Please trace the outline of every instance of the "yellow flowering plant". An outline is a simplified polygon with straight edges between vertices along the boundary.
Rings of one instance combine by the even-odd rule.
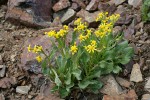
[[[122,69],[119,65],[128,63],[133,54],[133,49],[129,46],[127,41],[122,38],[122,34],[114,35],[113,34],[113,27],[115,23],[119,18],[120,17],[118,14],[114,14],[110,16],[109,17],[107,12],[105,13],[100,13],[97,18],[96,21],[100,22],[100,26],[96,29],[92,29],[88,28],[87,24],[83,22],[81,18],[78,18],[74,23],[75,27],[73,33],[70,35],[72,35],[71,42],[70,40],[68,44],[67,36],[69,33],[69,27],[65,25],[61,30],[57,32],[54,30],[49,31],[44,33],[50,37],[50,38],[54,38],[57,42],[51,41],[52,45],[52,47],[49,55],[46,55],[43,50],[41,46],[36,46],[35,45],[33,49],[29,44],[28,50],[29,52],[33,52],[38,54],[39,55],[35,58],[42,64],[42,69],[43,73],[49,77],[51,81],[55,84],[55,86],[52,90],[53,92],[57,91],[59,92],[61,97],[64,98],[70,94],[70,93],[73,89],[86,90],[90,90],[96,93],[102,87],[103,83],[99,80],[100,76],[105,75],[111,73],[115,73],[115,74],[119,73]],[[43,60],[39,53],[42,53],[46,56]]]

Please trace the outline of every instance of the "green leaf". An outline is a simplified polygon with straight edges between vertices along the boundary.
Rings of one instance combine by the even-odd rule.
[[[118,66],[114,66],[113,73],[117,74],[118,73],[122,70],[122,68]]]
[[[65,84],[69,85],[71,82],[71,72],[69,70],[68,72],[65,76]]]
[[[77,69],[73,70],[72,74],[78,79],[76,80],[81,80],[81,70],[80,69]]]
[[[96,93],[100,92],[98,91],[101,87],[102,89],[103,83],[99,81],[95,81],[95,83],[94,84],[90,84],[88,87],[95,93]]]
[[[67,84],[66,89],[69,93],[70,91],[70,87],[71,89],[74,85],[74,83],[72,83],[68,85]]]
[[[54,93],[59,90],[59,87],[58,86],[54,86],[51,90],[52,93]]]
[[[41,65],[42,67],[42,72],[44,75],[48,75],[50,69],[48,67],[47,69],[47,64],[46,60],[44,60]]]
[[[101,61],[100,63],[99,61],[99,67],[102,68],[106,68],[108,65],[109,64],[105,61]]]
[[[101,68],[101,73],[102,75],[111,73],[113,70],[113,66],[114,66],[113,62],[108,62],[105,68]]]
[[[59,91],[61,98],[65,98],[67,95],[68,97],[68,95],[70,91],[67,91],[66,88],[60,88]]]
[[[82,89],[88,88],[87,87],[88,85],[92,83],[92,81],[90,80],[84,80],[80,82],[79,81],[78,86]]]
[[[57,86],[61,86],[62,84],[62,83],[59,78],[55,70],[53,69],[51,69],[55,75],[55,80],[54,81]]]

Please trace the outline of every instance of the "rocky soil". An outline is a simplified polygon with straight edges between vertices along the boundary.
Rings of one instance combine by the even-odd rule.
[[[73,28],[73,22],[76,18],[81,17],[87,22],[89,27],[94,28],[99,24],[95,22],[95,18],[99,12],[106,11],[110,13],[108,14],[118,13],[122,16],[118,21],[114,27],[114,33],[124,31],[124,38],[128,40],[130,44],[134,49],[134,55],[130,62],[123,66],[123,71],[118,75],[109,75],[101,78],[105,85],[101,90],[99,94],[95,94],[84,92],[77,91],[73,91],[69,97],[65,100],[150,100],[150,22],[143,23],[141,19],[141,9],[142,0],[41,0],[21,0],[5,0],[1,0],[0,3],[0,100],[61,100],[57,94],[52,94],[49,92],[52,86],[47,78],[42,75],[40,65],[34,59],[35,55],[28,53],[26,48],[28,44],[32,45],[37,44],[41,45],[45,48],[49,49],[52,45],[48,44],[49,38],[43,35],[43,33],[52,29],[59,30],[62,25],[66,24]]]

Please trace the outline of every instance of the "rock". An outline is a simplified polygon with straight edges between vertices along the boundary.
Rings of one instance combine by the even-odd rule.
[[[130,87],[131,83],[128,81],[120,77],[116,77],[116,81],[122,86],[128,88]]]
[[[132,71],[130,77],[130,81],[137,82],[142,82],[143,80],[140,68],[139,63],[138,65],[137,63],[133,65]]]
[[[150,94],[145,94],[143,95],[141,100],[150,100]]]
[[[122,27],[118,26],[115,26],[113,29],[113,33],[116,34],[117,34],[122,31]]]
[[[110,2],[116,4],[114,5],[119,5],[126,1],[127,0],[113,0]]]
[[[53,10],[56,12],[64,9],[70,6],[71,5],[69,1],[70,0],[60,0],[53,6]]]
[[[6,19],[14,23],[20,23],[20,22],[26,25],[33,27],[49,27],[49,24],[52,18],[51,15],[52,14],[51,10],[52,6],[51,8],[51,1],[53,0],[30,0],[30,2],[26,0],[8,0],[8,8],[5,18],[6,16]]]
[[[99,2],[99,0],[91,0],[91,2],[87,5],[86,10],[89,11],[93,11],[97,10]]]
[[[86,7],[85,3],[81,0],[71,0],[76,3],[83,9],[87,8]]]
[[[65,9],[54,13],[53,16],[54,19],[58,17],[59,17],[60,20],[67,11],[67,9]]]
[[[150,77],[149,77],[146,83],[144,88],[146,88],[144,89],[150,92]]]
[[[135,34],[135,29],[131,27],[126,28],[128,29],[123,30],[124,34],[124,38],[128,40],[128,41],[131,40],[129,41],[134,41],[135,39],[133,37],[134,32]]]
[[[24,94],[28,94],[29,90],[30,90],[30,86],[17,86],[16,91],[17,93]]]
[[[150,60],[146,60],[146,64],[148,67],[149,69],[150,67]]]
[[[76,13],[73,9],[68,9],[66,13],[65,13],[61,19],[61,21],[63,24],[67,24],[72,21],[75,17]]]
[[[81,8],[77,3],[73,2],[71,8],[72,9],[78,12]]]
[[[116,23],[116,25],[126,25],[131,23],[133,16],[128,14],[127,12],[124,12],[120,14],[120,18]]]
[[[6,69],[6,66],[4,65],[0,65],[0,77],[4,77]]]
[[[16,84],[16,80],[15,77],[7,78],[6,76],[4,79],[3,77],[0,81],[0,88],[5,88],[3,89],[8,88],[12,87],[11,86],[11,85],[15,85]]]
[[[137,47],[134,43],[131,43],[130,46],[133,47],[135,55],[136,54],[140,53],[139,52],[139,49]]]
[[[129,92],[125,94],[126,93],[119,95],[111,95],[113,96],[108,95],[104,95],[102,100],[137,100],[137,96],[134,90],[129,90],[131,91],[127,91]]]
[[[3,64],[3,61],[1,53],[0,56],[0,65]]]
[[[142,0],[128,0],[128,4],[131,5],[136,8],[136,7],[140,7],[139,6],[142,2]]]
[[[3,94],[0,94],[0,100],[5,100],[5,98]]]
[[[16,54],[13,54],[13,56],[12,54],[10,58],[13,63],[15,60]]]
[[[93,13],[89,13],[88,11],[81,9],[77,14],[78,17],[83,18],[83,20],[87,22],[90,28],[91,27],[96,27],[100,24],[99,23],[95,21],[97,17],[97,15],[101,12],[97,11]]]
[[[118,95],[122,93],[123,91],[119,84],[117,83],[115,79],[112,75],[109,75],[101,79],[104,84],[105,84],[101,90],[100,88],[100,92],[105,94],[113,96],[114,95]]]
[[[48,81],[46,85],[45,83],[43,84],[42,85],[40,89],[40,94],[39,92],[38,96],[35,97],[35,100],[62,100],[64,99],[60,99],[60,98],[57,93],[52,94],[50,91],[53,87],[53,84],[49,82]]]
[[[99,2],[98,9],[100,11],[106,12],[107,10],[110,6],[108,3],[105,3]]]
[[[39,66],[40,69],[39,63],[38,65],[34,62],[37,62],[35,60],[36,54],[32,53],[29,53],[27,49],[28,45],[31,45],[33,47],[35,45],[39,45],[43,46],[44,51],[46,51],[46,49],[50,50],[51,46],[50,39],[49,37],[45,35],[46,36],[40,36],[28,39],[25,43],[23,47],[23,53],[21,55],[21,66],[24,68],[22,69],[29,70],[38,66]],[[26,65],[30,65],[31,66],[26,66]],[[50,30],[46,30],[44,31],[48,31]],[[43,31],[40,32],[43,33]],[[33,66],[32,64],[33,62]]]
[[[123,5],[119,5],[117,8],[117,11],[116,9],[115,13],[120,14],[121,14],[125,11],[127,10]]]

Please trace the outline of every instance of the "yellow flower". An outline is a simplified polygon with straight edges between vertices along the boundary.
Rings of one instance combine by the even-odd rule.
[[[27,48],[29,53],[30,52],[31,52],[32,49],[30,44]]]
[[[69,29],[70,28],[66,25],[63,26],[64,30],[68,31]]]
[[[37,46],[37,52],[41,52],[43,49],[43,47],[41,46]]]
[[[43,50],[42,46],[38,46],[36,44],[32,50],[33,53],[37,53],[42,51]]]
[[[42,61],[42,57],[41,56],[37,56],[36,59],[39,63],[40,62]]]
[[[45,35],[46,33],[49,37],[53,37],[56,33],[56,31],[52,30],[48,32],[45,32]]]
[[[80,43],[81,42],[85,40],[85,35],[84,37],[81,33],[79,36]]]
[[[57,39],[59,38],[59,33],[57,33],[53,36]]]
[[[87,51],[87,52],[91,53],[92,52],[93,54],[95,49],[96,51],[95,46],[91,45],[87,45],[89,46],[85,46],[85,48]]]
[[[77,27],[77,29],[78,31],[83,30],[87,27],[83,24],[79,24]]]
[[[56,33],[62,37],[67,33],[66,30],[62,29],[58,32]]]
[[[95,40],[91,40],[91,44],[87,46],[84,46],[87,52],[91,53],[95,53],[93,52],[95,51],[97,46],[96,47],[97,44]]]
[[[70,50],[73,56],[77,51],[78,49],[76,45],[76,41],[72,47],[71,45],[71,50]]]
[[[96,46],[96,41],[95,40],[91,40],[91,45]]]
[[[96,33],[94,34],[98,37],[104,38],[103,37],[107,34],[104,32],[102,32],[98,30],[94,32]]]
[[[74,21],[74,25],[79,25],[80,24],[82,19],[80,18],[78,18],[78,19]]]
[[[105,12],[101,12],[100,14],[99,12],[97,19],[96,17],[96,21],[99,21],[105,19],[105,18],[108,14],[108,12],[103,13]]]

